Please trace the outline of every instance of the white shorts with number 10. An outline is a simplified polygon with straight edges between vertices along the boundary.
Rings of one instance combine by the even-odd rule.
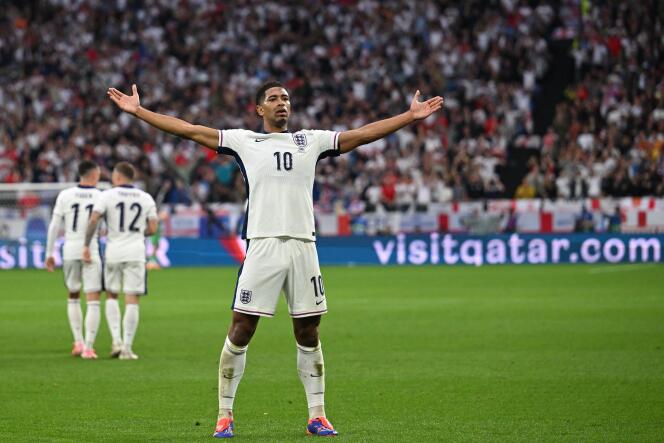
[[[246,258],[240,270],[232,309],[241,313],[270,317],[274,315],[280,293],[283,289],[291,317],[303,317],[319,315],[327,312],[325,293],[316,250],[315,242],[289,238],[258,238],[249,240]]]

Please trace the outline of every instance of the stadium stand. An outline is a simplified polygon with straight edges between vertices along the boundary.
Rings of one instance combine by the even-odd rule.
[[[320,162],[314,193],[318,213],[426,212],[431,205],[488,199],[537,198],[554,199],[642,196],[664,196],[664,64],[662,31],[664,8],[658,1],[593,3],[573,0],[552,2],[504,1],[425,2],[353,0],[308,2],[308,7],[272,2],[229,2],[162,0],[153,2],[53,0],[9,3],[0,22],[0,183],[74,181],[76,162],[84,157],[97,160],[106,175],[118,160],[128,160],[139,165],[141,186],[168,204],[244,202],[242,177],[232,159],[207,153],[192,143],[164,135],[124,115],[119,115],[104,93],[110,84],[125,90],[134,82],[139,85],[144,106],[209,126],[258,128],[251,97],[259,84],[273,76],[284,82],[292,92],[295,114],[290,128],[348,129],[402,110],[417,87],[424,95],[441,94],[446,100],[444,111],[422,123],[341,158]]]

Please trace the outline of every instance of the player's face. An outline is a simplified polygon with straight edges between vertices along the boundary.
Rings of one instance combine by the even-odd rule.
[[[275,87],[268,89],[265,93],[265,98],[263,102],[256,107],[257,112],[263,119],[268,121],[271,126],[280,127],[285,127],[287,123],[290,114],[291,108],[290,98],[287,91],[283,88],[279,87]]]

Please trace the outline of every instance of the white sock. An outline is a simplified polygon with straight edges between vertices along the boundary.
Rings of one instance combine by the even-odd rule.
[[[121,343],[121,338],[120,319],[121,317],[118,299],[106,299],[105,308],[105,312],[106,318],[109,328],[112,339],[114,345]]]
[[[135,336],[139,321],[139,304],[125,304],[125,312],[123,322],[123,327],[124,333],[123,342],[126,350],[131,350],[133,342]]]
[[[83,342],[82,321],[82,312],[79,299],[68,298],[67,310],[68,318],[70,326],[75,342]]]
[[[85,347],[88,349],[93,349],[100,322],[100,302],[97,300],[93,301],[88,301],[87,305],[85,321]]]
[[[324,370],[324,362],[320,341],[317,347],[307,347],[297,344],[297,365],[298,373],[304,387],[306,395],[309,412],[309,418],[321,417],[325,417],[324,404],[324,393],[325,389]]]
[[[227,336],[221,354],[219,368],[219,418],[232,416],[233,404],[236,392],[244,371],[246,360],[246,353],[248,346],[240,347],[233,344]]]

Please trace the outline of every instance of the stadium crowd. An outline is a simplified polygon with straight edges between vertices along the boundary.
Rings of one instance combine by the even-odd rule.
[[[126,91],[136,82],[144,107],[213,127],[261,129],[253,109],[253,93],[267,79],[278,78],[291,91],[294,114],[289,129],[310,128],[346,130],[405,110],[412,94],[418,87],[425,97],[440,93],[446,98],[444,112],[349,155],[321,162],[313,195],[321,211],[344,208],[352,213],[382,207],[388,210],[423,210],[432,202],[486,198],[565,198],[585,196],[664,195],[664,66],[663,7],[656,1],[590,3],[570,0],[531,7],[528,0],[429,2],[350,0],[283,3],[242,1],[225,4],[201,0],[117,1],[53,0],[8,4],[0,21],[0,183],[74,181],[77,161],[86,157],[100,162],[105,176],[119,160],[131,160],[141,172],[141,186],[166,203],[244,202],[244,181],[232,158],[205,151],[193,143],[165,135],[118,112],[105,94],[110,85]],[[578,76],[557,108],[550,128],[541,136],[534,133],[531,103],[551,62],[547,41],[558,38],[574,39],[573,52]],[[502,181],[511,148],[533,150],[527,173],[514,194]]]

